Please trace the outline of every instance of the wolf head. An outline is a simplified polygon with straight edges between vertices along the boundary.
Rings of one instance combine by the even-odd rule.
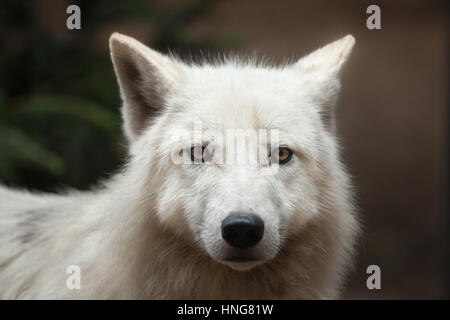
[[[339,79],[340,72],[353,47],[354,38],[350,35],[319,49],[295,62],[276,67],[260,62],[229,57],[218,63],[186,64],[173,57],[163,55],[124,35],[113,34],[110,39],[110,49],[123,101],[122,113],[125,133],[130,143],[131,166],[146,183],[142,191],[144,199],[152,199],[153,209],[163,229],[193,241],[194,246],[217,261],[239,270],[246,270],[273,259],[291,236],[301,233],[304,227],[319,216],[328,204],[329,180],[336,178],[340,168],[334,134],[334,112],[340,84]]]

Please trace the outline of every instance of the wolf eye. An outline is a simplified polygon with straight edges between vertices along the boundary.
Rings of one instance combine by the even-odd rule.
[[[278,155],[274,154],[275,161],[276,160],[278,160],[278,163],[281,164],[285,164],[291,160],[293,154],[292,150],[286,147],[280,146],[278,149]]]
[[[191,158],[192,162],[196,163],[209,161],[210,159],[210,154],[207,147],[203,145],[195,145],[191,147]]]
[[[288,148],[286,147],[281,147],[279,148],[279,152],[278,159],[280,164],[283,164],[288,162],[291,160],[293,152]]]

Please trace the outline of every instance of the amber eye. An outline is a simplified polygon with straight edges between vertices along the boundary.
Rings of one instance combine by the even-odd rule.
[[[209,161],[210,155],[207,147],[202,145],[195,145],[191,147],[191,158],[192,162],[196,163],[200,163],[204,162]]]
[[[281,164],[285,164],[291,160],[293,154],[292,150],[286,147],[280,146],[278,149],[278,154],[275,159],[276,160],[278,160],[278,163]]]

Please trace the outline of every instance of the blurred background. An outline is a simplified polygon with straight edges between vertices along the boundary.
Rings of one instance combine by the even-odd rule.
[[[125,145],[120,126],[120,100],[108,50],[108,37],[114,30],[133,36],[151,47],[166,52],[169,48],[182,56],[219,51],[246,53],[259,52],[280,61],[287,57],[298,57],[351,32],[356,38],[356,45],[343,76],[343,86],[338,112],[338,131],[344,147],[343,156],[356,185],[364,232],[360,243],[356,266],[348,281],[344,299],[449,299],[449,243],[447,130],[448,112],[448,15],[444,1],[416,0],[370,2],[362,0],[327,1],[321,0],[242,0],[215,1],[203,0],[68,1],[62,0],[6,1],[0,3],[0,181],[9,186],[48,191],[69,187],[85,189],[113,173],[123,161]],[[380,266],[382,274],[382,290],[368,290],[366,268],[372,264]],[[368,30],[366,9],[371,3],[381,7],[381,30]],[[72,3],[81,7],[81,30],[68,30],[66,9]]]

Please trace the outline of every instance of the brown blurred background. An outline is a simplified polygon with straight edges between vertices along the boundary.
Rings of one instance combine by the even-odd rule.
[[[248,53],[255,51],[279,60],[288,57],[299,57],[321,46],[350,33],[356,37],[356,45],[343,76],[343,86],[338,112],[338,131],[342,139],[344,160],[354,178],[364,230],[356,266],[348,282],[344,297],[350,299],[424,299],[449,298],[449,240],[447,194],[448,158],[446,152],[448,109],[448,17],[444,1],[357,1],[292,0],[280,1],[258,0],[236,1],[131,1],[131,6],[122,1],[118,9],[106,2],[101,6],[95,6],[86,1],[79,2],[82,14],[82,31],[69,31],[65,28],[66,8],[72,1],[41,1],[26,10],[34,18],[18,23],[3,9],[9,19],[0,32],[2,43],[0,61],[2,81],[0,95],[0,117],[12,119],[4,122],[4,134],[12,135],[2,143],[7,146],[18,129],[36,139],[35,145],[45,146],[44,155],[53,156],[54,165],[47,168],[37,160],[20,159],[15,162],[3,154],[4,163],[13,162],[0,173],[0,179],[8,184],[53,191],[61,182],[83,189],[119,165],[122,151],[114,149],[120,136],[118,121],[119,99],[107,48],[107,38],[112,31],[119,31],[135,37],[149,45],[164,51],[170,48],[181,53],[198,53],[199,49]],[[61,116],[54,112],[37,124],[13,113],[17,105],[25,111],[33,104],[35,113],[52,103],[57,106],[65,104],[64,99],[76,105],[82,99],[100,105],[99,110],[116,123],[106,130],[101,115],[87,130],[83,121],[72,132],[81,132],[77,138],[67,136],[67,125],[74,123],[71,111]],[[37,23],[51,49],[35,52],[27,61],[34,68],[22,71],[28,90],[14,87],[4,75],[10,69],[11,61],[36,36],[31,33]],[[382,274],[382,289],[369,291],[366,287],[366,267],[372,264],[380,266]],[[367,30],[366,25],[366,7],[375,3],[381,7],[381,30]],[[101,69],[81,74],[79,70],[55,75],[47,74],[49,68],[63,69],[81,59],[84,66],[105,66]],[[109,159],[97,163],[93,161],[99,145],[106,145]],[[42,43],[35,41],[29,48],[41,47]],[[74,45],[58,49],[61,43]],[[75,49],[79,50],[79,55],[70,56]],[[60,79],[57,84],[50,81],[56,77]],[[55,122],[65,124],[59,129]],[[50,134],[63,138],[48,138]],[[73,150],[80,150],[74,157]]]

